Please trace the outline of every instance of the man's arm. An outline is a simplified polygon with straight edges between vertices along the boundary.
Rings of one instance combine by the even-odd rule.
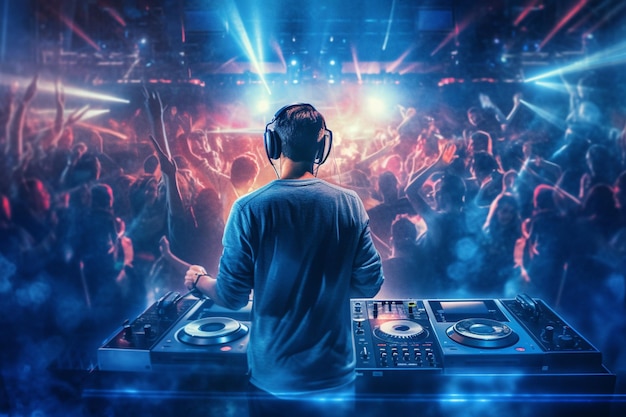
[[[185,275],[184,285],[189,289],[196,288],[220,305],[234,310],[242,308],[248,303],[252,287],[254,265],[246,231],[250,229],[244,214],[240,210],[235,202],[228,219],[224,233],[224,250],[221,256],[218,277],[211,277],[202,266],[192,265]]]
[[[217,291],[217,280],[209,275],[203,267],[199,265],[191,265],[187,271],[184,278],[184,284],[187,289],[191,290],[195,288],[213,300],[219,305],[223,305],[223,301],[219,297]]]

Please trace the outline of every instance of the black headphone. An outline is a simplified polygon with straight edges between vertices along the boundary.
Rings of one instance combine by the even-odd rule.
[[[299,106],[306,106],[310,107],[314,110],[316,110],[312,105],[305,103],[298,103],[284,106],[277,111],[271,121],[266,126],[264,136],[264,143],[267,156],[271,160],[280,158],[282,145],[280,138],[274,129],[270,128],[276,121],[281,116],[290,109]],[[326,128],[325,122],[323,122],[324,136],[321,140],[313,162],[317,165],[323,164],[327,159],[329,157],[332,145],[332,131]]]

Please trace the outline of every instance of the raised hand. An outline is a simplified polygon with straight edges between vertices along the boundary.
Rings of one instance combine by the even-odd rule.
[[[489,96],[485,94],[481,93],[480,95],[479,93],[479,99],[483,108],[493,108],[495,107]]]
[[[156,140],[164,151],[168,158],[172,157],[169,145],[167,141],[167,135],[165,130],[164,117],[165,106],[163,106],[160,96],[156,91],[148,91],[144,85],[143,90],[144,98],[149,120]]]
[[[149,137],[154,147],[158,157],[162,173],[171,177],[172,179],[176,175],[177,167],[174,161],[167,156],[159,144],[154,137],[155,136],[150,135]]]
[[[23,97],[23,102],[25,103],[29,102],[33,99],[35,94],[37,90],[37,84],[39,75],[37,74],[36,74],[31,82],[28,86]]]
[[[458,158],[456,154],[457,146],[453,143],[446,143],[443,148],[440,154],[437,162],[445,166],[449,166],[454,160]]]
[[[162,103],[159,93],[155,91],[148,91],[144,85],[143,89],[143,93],[145,100],[145,106],[148,111],[149,115],[155,119],[161,118],[165,108]]]

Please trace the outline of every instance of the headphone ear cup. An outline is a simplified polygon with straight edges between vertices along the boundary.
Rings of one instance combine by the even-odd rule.
[[[320,165],[324,163],[327,159],[330,154],[331,149],[332,145],[332,132],[326,128],[326,132],[321,140],[320,140],[316,154],[314,162],[315,164]]]
[[[268,128],[265,132],[264,137],[264,141],[266,153],[269,159],[279,159],[281,152],[281,143],[280,139],[276,133],[272,130]]]
[[[325,153],[326,145],[326,136],[325,136],[319,141],[318,146],[315,157],[314,163],[319,165],[323,163]]]

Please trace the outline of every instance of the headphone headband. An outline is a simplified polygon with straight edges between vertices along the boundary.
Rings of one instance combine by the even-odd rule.
[[[277,110],[273,118],[266,126],[264,137],[264,142],[266,153],[270,162],[274,159],[278,159],[280,157],[282,144],[278,134],[270,126],[276,122],[278,118],[284,114],[290,109],[301,106],[306,106],[317,112],[317,111],[313,105],[306,103],[296,103],[292,104],[286,105]],[[332,144],[332,131],[326,128],[325,122],[322,117],[323,128],[325,132],[314,160],[314,164],[319,165],[323,164],[329,156]]]

